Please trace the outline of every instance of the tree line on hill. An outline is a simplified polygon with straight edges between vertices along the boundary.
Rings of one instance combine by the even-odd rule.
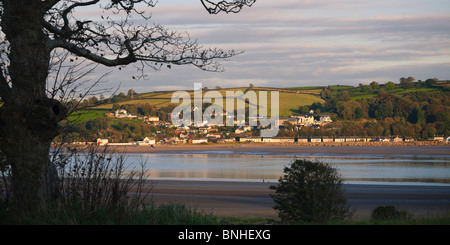
[[[320,129],[308,128],[302,128],[297,134],[302,135],[333,135],[350,136],[354,135],[367,136],[385,136],[396,135],[412,137],[419,139],[425,139],[438,135],[450,135],[450,100],[448,87],[438,87],[439,79],[429,79],[424,82],[420,81],[414,83],[414,77],[400,78],[400,84],[389,82],[383,85],[373,82],[369,85],[362,85],[352,90],[359,93],[363,92],[374,95],[353,100],[348,89],[334,93],[328,88],[323,89],[321,96],[325,100],[325,104],[315,103],[306,108],[330,113],[333,119],[332,123]],[[422,90],[426,88],[439,88],[434,90]],[[399,93],[389,92],[393,90],[399,90]],[[304,107],[298,110],[306,111]]]

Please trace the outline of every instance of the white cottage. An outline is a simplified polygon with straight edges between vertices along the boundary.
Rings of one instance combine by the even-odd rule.
[[[154,145],[156,144],[156,140],[154,138],[150,138],[146,137],[143,141],[139,141],[138,140],[137,145]]]

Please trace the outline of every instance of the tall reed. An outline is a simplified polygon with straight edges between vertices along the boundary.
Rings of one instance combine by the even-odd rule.
[[[58,171],[58,196],[53,198],[32,217],[23,217],[19,214],[12,214],[15,210],[10,204],[13,199],[10,192],[10,169],[5,163],[0,170],[2,177],[0,187],[2,191],[0,205],[10,216],[15,216],[15,220],[10,222],[27,223],[66,223],[73,224],[102,222],[111,223],[120,223],[125,219],[129,219],[136,215],[151,202],[152,183],[146,178],[150,175],[146,169],[147,162],[141,159],[139,163],[140,169],[130,169],[131,163],[127,166],[126,155],[108,147],[89,146],[83,149],[66,147],[56,149],[49,158]],[[7,213],[2,215],[6,217]]]

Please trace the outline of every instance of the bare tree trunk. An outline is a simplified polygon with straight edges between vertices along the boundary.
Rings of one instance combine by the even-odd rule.
[[[55,177],[49,166],[49,153],[51,141],[57,135],[58,123],[64,111],[64,107],[58,102],[48,98],[46,94],[46,80],[48,75],[50,52],[47,47],[47,38],[42,31],[42,23],[45,10],[39,6],[40,1],[5,1],[3,7],[2,30],[5,34],[10,44],[9,63],[8,71],[11,82],[11,86],[6,96],[1,97],[5,104],[0,108],[0,135],[2,139],[0,147],[12,169],[13,199],[28,209],[33,209],[37,207],[51,195],[55,194]]]

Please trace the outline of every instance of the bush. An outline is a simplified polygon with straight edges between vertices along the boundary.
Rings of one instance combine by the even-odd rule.
[[[349,206],[343,194],[341,178],[337,170],[327,164],[322,162],[297,159],[291,163],[290,167],[284,167],[284,177],[280,177],[278,186],[270,186],[276,193],[270,196],[274,199],[275,204],[274,208],[279,210],[279,216],[282,222],[309,222],[322,223],[334,220],[343,220],[349,217],[354,213],[349,210]]]
[[[371,219],[376,220],[401,220],[406,219],[408,215],[406,211],[399,211],[393,206],[381,206],[374,209],[371,214]]]

